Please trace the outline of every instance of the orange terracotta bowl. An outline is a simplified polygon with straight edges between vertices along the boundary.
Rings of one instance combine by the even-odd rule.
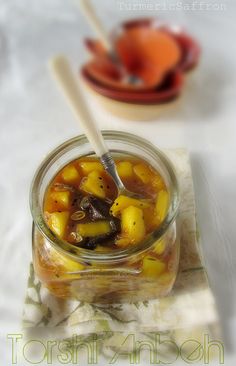
[[[182,29],[164,24],[157,19],[139,19],[124,22],[111,33],[111,38],[115,49],[128,72],[132,73],[134,69],[138,73],[137,69],[140,64],[144,65],[147,84],[147,88],[119,88],[117,85],[120,76],[119,72],[109,60],[105,50],[99,42],[91,40],[85,40],[86,46],[93,55],[93,59],[84,65],[81,70],[81,74],[82,78],[88,86],[96,92],[105,97],[122,102],[147,105],[152,104],[160,104],[168,102],[174,99],[180,94],[184,84],[184,73],[194,68],[198,63],[200,55],[200,48],[197,42],[185,32]],[[155,47],[155,31],[157,35],[166,34],[178,48],[169,47],[168,52],[169,58],[173,61],[168,64],[169,69],[165,72],[166,59],[162,62],[158,56],[159,48]],[[151,71],[158,68],[162,70],[161,74],[157,72],[153,74],[147,75],[147,71]],[[137,43],[132,47],[127,47],[131,43]],[[158,81],[156,86],[152,85],[153,81]],[[143,49],[140,53],[138,47]],[[150,59],[146,60],[149,53]],[[150,45],[146,45],[150,39]],[[134,41],[136,36],[138,41]],[[151,53],[153,49],[153,56]]]

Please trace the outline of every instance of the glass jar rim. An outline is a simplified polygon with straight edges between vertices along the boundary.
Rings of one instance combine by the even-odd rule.
[[[159,159],[168,172],[171,183],[171,193],[170,202],[167,214],[162,223],[140,243],[123,249],[116,249],[110,252],[103,253],[77,247],[58,238],[49,228],[45,221],[44,216],[39,203],[39,198],[40,186],[46,173],[49,169],[60,157],[73,148],[81,146],[89,142],[87,137],[83,134],[70,139],[60,145],[47,155],[38,168],[33,178],[30,191],[30,207],[33,220],[37,228],[40,232],[52,245],[56,249],[69,256],[76,261],[91,261],[105,263],[111,263],[123,260],[131,256],[136,255],[147,250],[152,246],[154,241],[158,241],[168,229],[175,219],[177,215],[180,201],[178,181],[175,170],[168,157],[151,143],[145,139],[130,133],[111,130],[103,130],[102,134],[106,141],[113,140],[135,146],[142,146],[146,151]]]

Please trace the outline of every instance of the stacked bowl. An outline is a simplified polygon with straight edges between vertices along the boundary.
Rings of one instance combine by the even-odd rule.
[[[81,76],[91,96],[104,104],[105,108],[118,116],[135,120],[146,120],[155,118],[163,108],[170,107],[180,94],[184,85],[184,74],[196,66],[200,56],[200,48],[197,42],[184,31],[178,27],[168,25],[156,19],[148,18],[128,21],[124,22],[111,33],[111,38],[114,50],[113,54],[108,53],[100,41],[86,39],[85,44],[92,57],[81,69]]]

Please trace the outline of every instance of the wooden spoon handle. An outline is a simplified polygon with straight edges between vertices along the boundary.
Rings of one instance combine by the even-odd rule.
[[[106,145],[100,130],[98,129],[88,108],[84,97],[82,93],[79,85],[76,81],[76,77],[73,73],[69,64],[66,58],[62,56],[57,56],[50,60],[50,68],[55,78],[67,100],[75,116],[80,122],[84,130],[87,137],[98,157],[100,157],[108,152]]]
[[[94,30],[98,37],[103,43],[107,50],[110,52],[112,51],[112,48],[110,40],[106,31],[103,25],[95,12],[94,8],[91,3],[90,0],[79,0],[80,7],[91,26]]]

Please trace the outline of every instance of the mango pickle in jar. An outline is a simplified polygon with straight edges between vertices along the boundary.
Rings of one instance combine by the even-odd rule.
[[[141,194],[143,198],[133,198],[118,194],[116,186],[92,150],[84,134],[66,142],[57,148],[46,158],[37,171],[32,184],[31,195],[31,209],[33,217],[33,263],[36,274],[44,286],[57,297],[72,298],[92,303],[135,302],[166,296],[171,290],[177,275],[179,259],[179,241],[176,221],[179,203],[179,195],[176,175],[171,163],[163,153],[144,139],[131,134],[113,131],[103,131],[103,135],[115,161],[119,175],[126,187],[131,191]]]

